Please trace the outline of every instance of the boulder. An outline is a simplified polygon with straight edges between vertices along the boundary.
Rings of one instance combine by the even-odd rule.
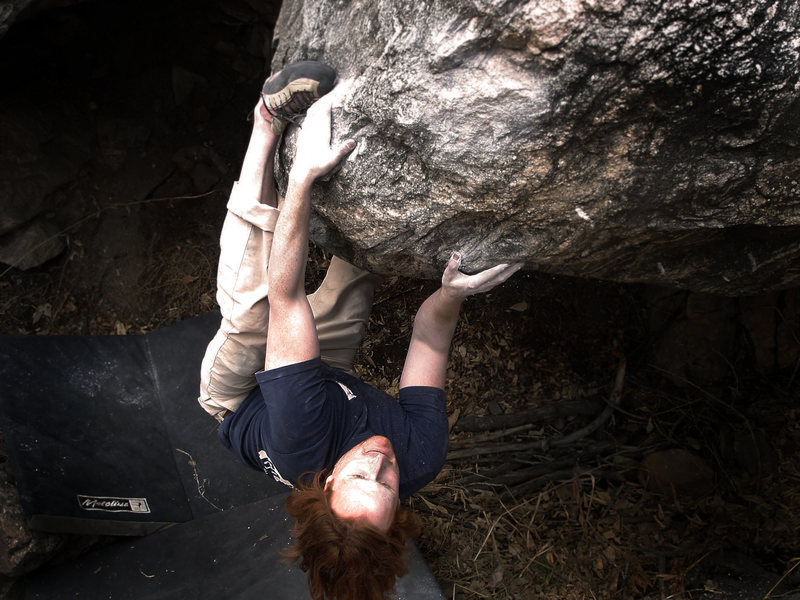
[[[5,457],[6,453],[4,442],[0,438],[0,575],[13,578],[33,570],[51,559],[62,548],[64,536],[33,531],[28,528],[27,517],[23,511],[16,485],[10,471],[10,466]]]
[[[703,459],[685,450],[676,448],[654,452],[644,457],[641,466],[641,474],[645,485],[651,490],[668,497],[683,497],[700,498],[708,495],[713,491],[715,484],[715,476],[714,472]]]
[[[64,237],[58,227],[51,221],[44,218],[40,218],[24,224],[7,235],[0,236],[0,263],[12,266],[24,270],[36,267],[57,256],[67,247]]]
[[[2,37],[9,29],[15,20],[18,13],[26,6],[30,3],[30,0],[14,0],[0,3],[0,37]]]
[[[0,262],[22,269],[33,268],[58,255],[65,247],[63,232],[49,214],[57,209],[60,189],[70,184],[91,154],[91,143],[88,134],[76,126],[59,122],[47,109],[30,105],[24,98],[12,92],[0,101],[0,217]]]
[[[462,249],[467,270],[477,270],[499,262],[524,261],[528,269],[624,282],[642,282],[709,293],[742,296],[800,285],[800,270],[790,267],[800,259],[800,153],[797,142],[800,129],[800,7],[795,0],[743,0],[734,6],[721,0],[557,0],[468,2],[379,0],[319,1],[284,0],[275,32],[273,70],[297,59],[323,59],[354,84],[334,113],[334,140],[353,135],[359,145],[334,178],[317,187],[312,238],[318,243],[378,272],[437,277],[452,249]],[[284,173],[294,152],[291,127],[279,161]]]

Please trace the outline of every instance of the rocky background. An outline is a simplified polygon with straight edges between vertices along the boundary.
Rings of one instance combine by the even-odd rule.
[[[453,451],[442,479],[413,501],[426,522],[421,547],[450,597],[665,597],[708,585],[710,597],[725,597],[702,577],[728,565],[726,556],[705,562],[703,557],[734,549],[764,595],[797,556],[800,342],[797,255],[798,6],[789,2],[743,2],[731,7],[702,0],[656,3],[571,2],[283,3],[243,0],[0,3],[0,333],[136,335],[212,309],[221,212],[247,142],[253,95],[271,68],[297,58],[324,58],[354,81],[353,91],[335,115],[335,135],[359,137],[359,151],[318,193],[309,286],[318,280],[331,250],[385,273],[363,354],[362,377],[388,390],[395,386],[412,315],[450,249],[468,251],[471,269],[497,260],[524,259],[530,269],[494,295],[468,303],[454,347],[449,411],[453,416]],[[11,582],[51,560],[63,560],[103,541],[30,532],[15,496],[13,474],[4,461],[0,483],[0,572]],[[622,356],[628,357],[621,402],[612,418],[605,412]],[[281,164],[285,167],[293,138],[290,129]],[[507,448],[537,443],[528,455]]]

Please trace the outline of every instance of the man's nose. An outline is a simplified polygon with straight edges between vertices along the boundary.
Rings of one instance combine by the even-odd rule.
[[[383,460],[384,456],[377,452],[368,452],[367,455],[367,460],[370,465],[379,467]]]

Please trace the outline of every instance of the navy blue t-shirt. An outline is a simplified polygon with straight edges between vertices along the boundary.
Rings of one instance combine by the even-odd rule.
[[[399,401],[350,375],[326,365],[319,357],[311,360],[257,373],[256,378],[259,384],[235,412],[224,419],[218,430],[220,441],[246,465],[269,474],[286,485],[296,484],[303,473],[330,469],[346,451],[373,435],[383,435],[391,441],[397,458],[400,475],[400,498],[407,498],[435,478],[444,464],[449,440],[444,391],[431,387],[407,387],[400,390]]]

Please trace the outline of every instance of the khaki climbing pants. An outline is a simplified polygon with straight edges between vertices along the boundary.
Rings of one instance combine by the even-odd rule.
[[[254,374],[264,368],[269,310],[268,297],[268,269],[273,233],[279,211],[240,192],[235,182],[227,207],[227,214],[220,237],[220,255],[217,278],[217,299],[222,315],[221,325],[208,347],[202,363],[199,402],[204,409],[220,421],[231,411],[235,411],[257,384]],[[316,323],[322,360],[331,366],[351,372],[356,351],[360,345],[368,322],[376,277],[334,256],[319,289],[308,297]]]

